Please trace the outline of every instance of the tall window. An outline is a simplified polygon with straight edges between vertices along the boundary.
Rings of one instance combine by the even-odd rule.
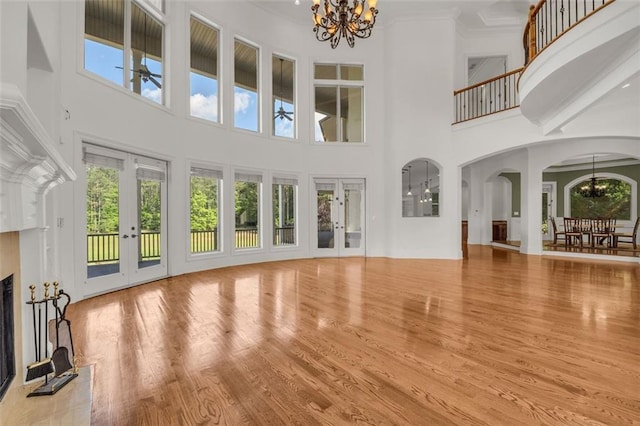
[[[274,177],[272,186],[273,218],[273,242],[274,246],[296,245],[296,201],[297,179]]]
[[[272,104],[273,128],[273,135],[290,138],[295,138],[295,62],[273,54],[272,59],[272,92],[273,100]]]
[[[320,142],[364,142],[364,113],[363,109],[364,101],[364,65],[326,64],[314,64],[315,106],[315,141]]]
[[[219,36],[218,30],[206,24],[192,16],[190,21],[190,111],[192,116],[219,123],[218,66]]]
[[[261,246],[260,229],[260,197],[262,176],[254,173],[236,172],[235,177],[235,248],[239,249],[248,248],[257,248]]]
[[[141,6],[130,0],[85,0],[85,26],[84,63],[85,69],[119,85],[124,85],[134,92],[156,103],[163,104],[163,41],[164,25]],[[131,13],[124,13],[128,9]]]
[[[234,45],[234,127],[257,132],[259,131],[259,95],[258,91],[259,71],[259,49],[236,39]]]
[[[627,182],[618,179],[611,178],[598,180],[598,184],[605,186],[605,194],[601,197],[585,197],[579,192],[582,187],[589,185],[589,180],[581,181],[570,189],[571,216],[575,217],[590,218],[612,218],[620,220],[631,220],[631,206],[632,200],[631,189],[631,185]]]
[[[190,253],[204,253],[220,251],[220,234],[219,230],[220,216],[220,199],[222,179],[223,175],[221,170],[217,170],[205,167],[192,166],[190,170]]]

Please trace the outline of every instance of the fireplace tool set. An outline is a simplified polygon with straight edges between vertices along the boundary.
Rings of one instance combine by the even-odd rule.
[[[31,296],[27,304],[32,306],[34,333],[35,361],[27,366],[26,380],[29,381],[44,376],[44,383],[39,386],[26,396],[28,397],[54,394],[77,376],[72,338],[70,326],[70,322],[66,317],[66,310],[71,298],[62,289],[58,289],[58,282],[53,283],[54,290],[52,297],[49,292],[50,283],[44,282],[44,294],[42,299],[36,301],[36,285],[30,285]],[[49,320],[49,308],[50,304],[55,314],[55,319]],[[50,338],[54,348],[52,354],[48,355],[48,344]],[[60,306],[61,297],[65,299],[64,306]],[[55,332],[55,341],[52,339]],[[42,316],[44,307],[44,319]],[[51,338],[47,335],[51,332]]]

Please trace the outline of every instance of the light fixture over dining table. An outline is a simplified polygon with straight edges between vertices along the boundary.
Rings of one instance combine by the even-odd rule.
[[[592,198],[598,198],[604,196],[606,193],[606,184],[597,182],[598,179],[595,175],[595,155],[593,155],[592,164],[592,176],[589,181],[579,188],[578,191],[583,197]]]
[[[355,37],[362,38],[367,38],[371,35],[378,11],[376,7],[378,0],[323,0],[323,5],[321,10],[320,6],[320,0],[313,0],[312,12],[315,25],[313,29],[319,41],[330,41],[331,47],[336,48],[343,36],[350,47],[354,47]]]

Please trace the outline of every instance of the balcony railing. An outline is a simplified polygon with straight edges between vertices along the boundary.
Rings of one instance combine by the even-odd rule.
[[[525,27],[523,38],[525,54],[525,66],[544,49],[568,30],[615,0],[542,0],[530,8],[528,21]],[[524,67],[454,92],[455,124],[514,108],[519,106],[519,99],[517,89],[518,81]]]
[[[466,88],[454,91],[454,96],[455,118],[454,124],[492,114],[514,108],[519,106],[519,100],[517,92],[517,82],[523,69],[523,67],[501,75]]]
[[[525,66],[545,48],[571,28],[615,0],[542,0],[530,7],[528,22],[525,27],[523,37],[523,44],[525,52]]]

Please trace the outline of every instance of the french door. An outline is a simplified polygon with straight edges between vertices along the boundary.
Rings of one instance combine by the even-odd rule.
[[[85,295],[101,293],[143,282],[147,282],[167,275],[166,249],[167,245],[166,222],[167,201],[166,172],[167,166],[165,161],[88,144],[83,145],[83,154],[86,176],[86,284]]]
[[[351,256],[365,256],[365,179],[333,179],[315,178],[314,182],[315,188],[315,203],[314,208],[317,214],[317,219],[312,224],[312,235],[315,235],[313,250],[315,256],[322,257]]]

